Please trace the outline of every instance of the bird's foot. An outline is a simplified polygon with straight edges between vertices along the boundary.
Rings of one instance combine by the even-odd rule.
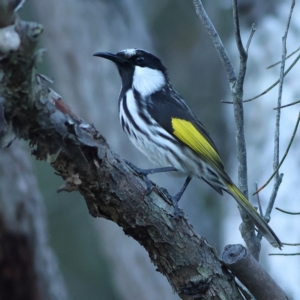
[[[178,204],[178,203],[182,194],[180,192],[174,196],[171,196],[168,191],[164,188],[159,188],[159,190],[161,194],[163,197],[171,202],[174,208],[173,217],[175,219],[176,219],[183,214],[182,213],[179,209]]]
[[[123,161],[137,174],[141,177],[142,177],[144,181],[146,184],[146,195],[149,195],[153,190],[154,186],[147,176],[151,174],[166,172],[177,171],[177,169],[173,167],[154,168],[152,169],[143,169],[139,168],[132,163],[126,160]],[[180,191],[180,192],[175,195],[176,196],[171,196],[165,188],[158,188],[159,191],[162,196],[163,197],[167,200],[168,200],[173,204],[174,210],[173,218],[178,218],[181,214],[180,209],[179,211],[178,203],[182,195],[191,179],[191,177],[188,177],[184,185]]]
[[[146,195],[148,195],[152,192],[153,188],[153,184],[147,176],[150,174],[146,168],[146,170],[139,168],[132,163],[126,160],[123,161],[137,174],[141,177],[142,177],[146,185]]]
[[[146,184],[147,188],[146,195],[148,195],[152,192],[153,188],[153,184],[149,179],[147,176],[151,174],[166,172],[177,171],[177,169],[173,167],[151,168],[153,169],[143,169],[139,168],[132,163],[126,160],[123,161],[136,173],[141,177],[142,177]]]

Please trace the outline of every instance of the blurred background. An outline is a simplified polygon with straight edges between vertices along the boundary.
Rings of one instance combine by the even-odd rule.
[[[54,79],[53,87],[73,109],[79,115],[88,122],[93,123],[115,151],[138,166],[147,168],[152,166],[131,144],[119,126],[117,102],[121,82],[115,66],[107,61],[92,56],[97,51],[117,52],[123,49],[136,47],[148,50],[159,56],[167,68],[173,85],[208,129],[220,152],[227,170],[233,180],[237,183],[237,167],[234,119],[231,105],[221,104],[220,100],[230,100],[230,92],[225,72],[210,39],[196,15],[192,1],[174,0],[147,1],[143,0],[91,0],[87,1],[73,0],[28,0],[20,12],[23,19],[42,23],[44,27],[43,39],[40,47],[48,49],[38,71]],[[156,271],[144,249],[130,237],[125,236],[121,228],[106,220],[94,219],[89,215],[83,198],[77,193],[55,193],[62,182],[47,163],[31,160],[46,207],[50,240],[59,264],[70,299],[108,300],[145,299],[178,299],[164,277]],[[290,4],[285,1],[263,0],[240,0],[241,24],[244,43],[248,40],[252,23],[256,23],[257,30],[250,46],[248,69],[245,85],[245,99],[257,95],[279,78],[279,66],[266,70],[267,66],[281,59],[281,41],[286,25]],[[198,234],[205,237],[220,252],[229,243],[243,243],[238,228],[241,221],[235,201],[225,194],[223,198],[203,182],[194,179],[179,203]],[[245,105],[245,126],[248,156],[249,194],[253,194],[255,181],[261,186],[272,173],[275,114],[278,87],[271,92]],[[287,293],[296,298],[300,293],[299,257],[267,256],[275,251],[263,239],[261,262]],[[290,211],[300,211],[300,159],[297,151],[299,144],[298,133],[289,155],[281,170],[285,174],[275,205]],[[237,69],[239,57],[233,35],[231,0],[204,1],[207,12],[219,33]],[[295,243],[300,241],[297,216],[289,216],[274,210],[270,224],[283,242]],[[298,105],[282,110],[280,152],[282,156],[291,137],[298,115]],[[286,104],[298,100],[300,96],[300,90],[298,82],[299,66],[286,77],[282,102]],[[300,12],[298,3],[295,9],[288,40],[288,53],[299,47]],[[161,174],[151,178],[167,188],[171,194],[175,193],[184,180]],[[272,189],[272,183],[259,195],[264,209],[267,205]],[[286,247],[284,253],[299,252],[299,247]],[[251,196],[251,200],[256,206],[256,198]],[[287,60],[288,66],[294,58]]]

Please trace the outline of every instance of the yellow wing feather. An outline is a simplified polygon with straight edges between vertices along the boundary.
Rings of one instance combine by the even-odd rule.
[[[172,122],[173,134],[180,140],[187,145],[196,152],[201,155],[204,160],[208,161],[213,164],[218,168],[223,164],[220,157],[216,150],[197,128],[190,122],[182,119],[176,118],[172,118]]]

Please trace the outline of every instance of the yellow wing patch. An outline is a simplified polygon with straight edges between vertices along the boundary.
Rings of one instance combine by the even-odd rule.
[[[199,154],[206,160],[215,165],[219,167],[220,163],[222,164],[221,160],[218,154],[214,148],[210,143],[192,123],[188,121],[181,119],[176,118],[172,118],[171,123],[172,123],[173,133],[176,137]]]

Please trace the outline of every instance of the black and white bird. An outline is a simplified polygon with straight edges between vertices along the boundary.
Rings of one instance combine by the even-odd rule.
[[[208,132],[204,126],[194,114],[181,97],[172,87],[166,69],[159,58],[144,50],[138,49],[126,49],[115,54],[104,52],[93,54],[96,56],[105,58],[115,63],[117,67],[122,80],[122,87],[119,98],[119,116],[122,127],[133,144],[151,161],[159,167],[158,169],[144,170],[145,175],[165,171],[176,171],[185,174],[187,178],[180,192],[172,198],[175,207],[192,177],[197,177],[205,181],[220,194],[224,191],[230,194],[249,215],[259,230],[274,247],[281,248],[282,244],[274,232],[235,185],[225,171],[218,151]]]

